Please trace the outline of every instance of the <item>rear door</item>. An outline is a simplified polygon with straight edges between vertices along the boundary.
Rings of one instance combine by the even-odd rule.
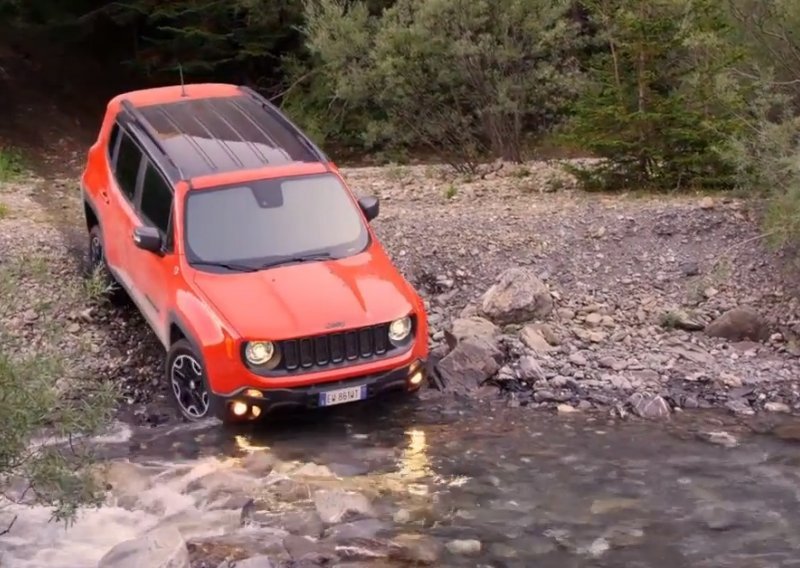
[[[131,242],[130,234],[132,230],[131,219],[135,218],[135,198],[140,172],[143,162],[143,153],[141,149],[124,128],[115,123],[112,138],[115,142],[110,182],[107,191],[107,207],[103,217],[104,246],[108,264],[122,285],[130,289],[130,272],[127,265],[128,250]]]

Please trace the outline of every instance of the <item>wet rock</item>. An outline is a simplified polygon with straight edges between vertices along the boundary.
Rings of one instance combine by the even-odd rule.
[[[650,395],[639,393],[634,393],[628,400],[628,404],[631,406],[632,410],[637,416],[647,419],[660,419],[669,418],[671,411],[669,405],[663,397],[656,395]]]
[[[739,307],[728,311],[708,325],[705,331],[708,336],[726,339],[730,341],[742,341],[746,340],[763,341],[769,338],[770,333],[766,323],[757,311],[749,307]]]
[[[242,510],[241,519],[242,524],[281,529],[295,535],[318,538],[323,534],[324,525],[318,514],[314,511],[260,511],[252,507],[245,506]]]
[[[742,523],[738,513],[733,507],[725,504],[709,504],[701,507],[697,513],[699,518],[707,528],[716,531],[724,531],[739,527]]]
[[[125,541],[115,546],[102,557],[98,564],[98,568],[140,568],[145,566],[149,568],[189,568],[189,553],[185,542],[180,532],[173,527],[150,531],[141,537],[136,539]]]
[[[493,345],[479,338],[468,338],[460,343],[443,359],[438,363],[437,370],[446,383],[448,389],[470,392],[492,376],[499,370],[503,354]]]
[[[443,547],[440,542],[429,536],[413,534],[401,534],[394,538],[391,543],[390,552],[390,558],[413,564],[422,565],[434,565],[438,563],[443,551]]]
[[[736,437],[725,431],[711,431],[707,432],[701,432],[697,434],[698,438],[713,444],[723,446],[729,448],[733,448],[739,445],[739,442]]]
[[[618,497],[610,497],[595,500],[592,504],[590,508],[591,513],[595,515],[603,515],[622,510],[641,508],[641,502],[637,499]]]
[[[489,552],[492,556],[503,559],[510,560],[518,558],[519,552],[514,547],[504,543],[495,543],[490,546]]]
[[[332,526],[325,531],[324,536],[328,540],[338,541],[354,539],[373,539],[381,532],[389,529],[390,526],[386,523],[377,519],[362,519],[357,521]]]
[[[285,531],[274,529],[255,529],[248,527],[224,535],[193,538],[188,541],[188,546],[192,560],[201,558],[207,563],[214,566],[213,562],[222,562],[228,558],[243,559],[253,557],[267,556],[276,561],[287,555],[282,541],[289,535]]]
[[[784,440],[796,442],[800,442],[800,422],[791,422],[793,423],[780,424],[776,426],[772,432],[777,438]]]
[[[272,562],[268,556],[261,555],[259,556],[253,557],[238,561],[234,564],[234,568],[273,568],[274,566]]]
[[[546,285],[529,269],[517,267],[508,269],[500,275],[498,279],[483,296],[481,310],[492,321],[500,325],[524,323],[536,319],[544,319],[552,312],[554,305],[552,296]]]
[[[308,537],[290,535],[284,539],[283,544],[290,557],[296,562],[313,562],[323,564],[329,562],[338,558],[334,544],[316,541]]]
[[[289,479],[282,479],[270,486],[270,490],[275,497],[281,501],[286,502],[294,502],[308,499],[310,496],[310,490],[308,485]]]
[[[558,404],[557,407],[557,412],[562,415],[578,413],[580,412],[580,410],[568,404]]]
[[[213,527],[218,530],[225,531],[233,531],[241,526],[241,512],[234,510],[219,509],[205,511],[201,516],[190,509],[185,509],[161,519],[155,527],[160,528],[174,528],[187,538],[207,533],[209,527]]]
[[[594,540],[587,545],[577,547],[576,552],[578,554],[584,555],[596,558],[598,558],[610,550],[610,544],[606,539],[601,537]]]
[[[744,416],[751,416],[755,414],[755,412],[748,401],[745,399],[740,398],[735,400],[729,400],[726,404],[725,402],[725,407],[733,413],[737,415]]]
[[[314,501],[317,511],[322,522],[329,525],[355,520],[360,517],[375,517],[375,512],[368,498],[360,493],[341,490],[319,490],[314,493]]]
[[[769,412],[782,413],[791,413],[791,408],[786,403],[780,402],[771,401],[764,405],[764,409]]]
[[[641,527],[633,526],[622,526],[614,526],[607,530],[604,537],[613,548],[621,548],[639,545],[642,541],[644,537],[644,531]]]
[[[482,545],[479,540],[471,539],[465,539],[461,540],[455,540],[449,541],[446,545],[447,550],[454,555],[463,555],[467,556],[476,555],[480,553],[482,549]]]

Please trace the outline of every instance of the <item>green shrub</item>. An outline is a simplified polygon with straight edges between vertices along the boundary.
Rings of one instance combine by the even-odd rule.
[[[24,165],[21,153],[15,149],[0,146],[0,182],[9,181],[18,177],[24,173]]]
[[[51,506],[55,519],[71,521],[79,506],[98,504],[102,494],[88,468],[95,460],[87,438],[101,431],[111,417],[117,392],[113,384],[84,376],[78,363],[85,355],[67,341],[63,323],[57,318],[66,302],[86,302],[80,283],[59,282],[59,293],[50,294],[45,285],[53,283],[52,260],[43,267],[36,263],[36,255],[27,255],[19,259],[7,260],[0,268],[0,493],[9,498]],[[11,328],[9,322],[20,321],[22,309],[36,310],[34,335],[22,337],[17,328]],[[38,294],[25,295],[30,290],[45,291],[46,300],[40,299]],[[8,527],[0,527],[0,533]]]
[[[722,4],[716,0],[587,0],[586,5],[597,34],[598,51],[586,61],[589,86],[573,107],[573,118],[563,137],[564,141],[582,147],[603,160],[597,167],[571,169],[589,190],[648,189],[671,190],[730,187],[734,183],[732,166],[718,153],[718,147],[741,127],[735,112],[745,104],[740,86],[730,78],[730,67],[742,54],[729,39],[730,25]]]
[[[577,27],[566,15],[571,2],[558,0],[399,0],[377,17],[365,3],[339,0],[315,0],[307,3],[305,32],[309,49],[316,61],[318,96],[315,107],[324,105],[326,118],[353,117],[363,145],[370,148],[426,148],[462,172],[475,171],[480,160],[490,156],[521,161],[526,134],[535,138],[555,123],[567,101],[576,94],[580,83],[574,53],[581,42]]]

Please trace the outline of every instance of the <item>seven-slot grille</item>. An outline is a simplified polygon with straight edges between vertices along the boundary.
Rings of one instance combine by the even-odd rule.
[[[311,337],[280,341],[278,344],[282,357],[277,369],[291,372],[300,369],[306,370],[314,368],[320,368],[341,363],[372,359],[386,354],[396,348],[388,339],[389,323],[343,332]]]

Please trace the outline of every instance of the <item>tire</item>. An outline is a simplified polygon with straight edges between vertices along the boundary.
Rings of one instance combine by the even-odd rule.
[[[128,298],[126,293],[109,271],[105,256],[103,237],[99,225],[94,225],[89,232],[87,251],[86,268],[86,278],[99,278],[103,288],[107,291],[105,295],[110,300],[113,305],[118,306],[126,305]]]
[[[195,422],[214,416],[218,413],[215,402],[209,388],[202,359],[190,343],[184,338],[174,343],[168,352],[165,372],[167,384],[173,403],[180,414],[186,421]]]
[[[182,418],[189,422],[197,422],[215,416],[225,424],[234,424],[242,421],[228,412],[224,400],[214,395],[210,388],[202,358],[198,352],[187,339],[181,339],[172,344],[168,352],[165,371],[167,387],[173,404]]]

